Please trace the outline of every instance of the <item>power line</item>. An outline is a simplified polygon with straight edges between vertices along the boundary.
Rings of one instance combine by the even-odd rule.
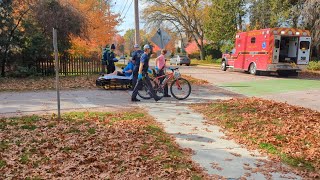
[[[128,12],[130,8],[131,7],[134,0],[132,0],[123,18],[123,20],[126,16],[126,15]]]
[[[120,16],[121,16],[125,9],[128,2],[128,0],[126,0],[126,2],[120,14]]]

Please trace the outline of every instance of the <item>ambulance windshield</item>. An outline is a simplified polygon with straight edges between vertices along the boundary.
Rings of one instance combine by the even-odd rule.
[[[309,48],[310,42],[308,41],[301,41],[300,44],[300,49],[303,50],[308,50]]]

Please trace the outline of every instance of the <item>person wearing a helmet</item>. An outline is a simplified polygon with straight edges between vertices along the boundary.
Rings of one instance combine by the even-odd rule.
[[[155,101],[157,101],[161,99],[162,98],[158,97],[151,84],[150,79],[148,75],[149,65],[149,54],[151,50],[150,46],[147,43],[144,47],[144,52],[141,57],[139,66],[138,75],[138,80],[135,86],[132,94],[131,101],[141,101],[136,98],[138,93],[139,88],[142,83],[145,83]]]
[[[135,64],[133,71],[133,75],[132,84],[134,88],[135,86],[137,81],[139,68],[140,64],[140,59],[142,55],[145,52],[141,50],[138,44],[135,44],[134,47],[135,51],[132,54],[132,59],[135,63],[134,66]]]

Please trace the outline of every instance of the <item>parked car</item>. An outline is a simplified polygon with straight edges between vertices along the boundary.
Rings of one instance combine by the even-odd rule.
[[[175,65],[180,65],[184,64],[188,66],[189,66],[191,62],[190,60],[191,59],[184,55],[175,55],[171,58],[170,59],[170,65],[174,64]]]

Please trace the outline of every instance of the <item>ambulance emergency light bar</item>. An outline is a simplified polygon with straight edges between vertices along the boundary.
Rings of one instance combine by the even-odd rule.
[[[288,31],[287,35],[288,34],[289,35],[293,35],[293,32],[292,31]],[[278,31],[274,30],[273,33],[274,34],[278,34]],[[281,31],[281,34],[284,35],[285,33],[285,31]],[[295,35],[300,35],[300,32],[296,32]],[[307,36],[307,33],[305,32],[302,33],[304,34],[302,35]]]

